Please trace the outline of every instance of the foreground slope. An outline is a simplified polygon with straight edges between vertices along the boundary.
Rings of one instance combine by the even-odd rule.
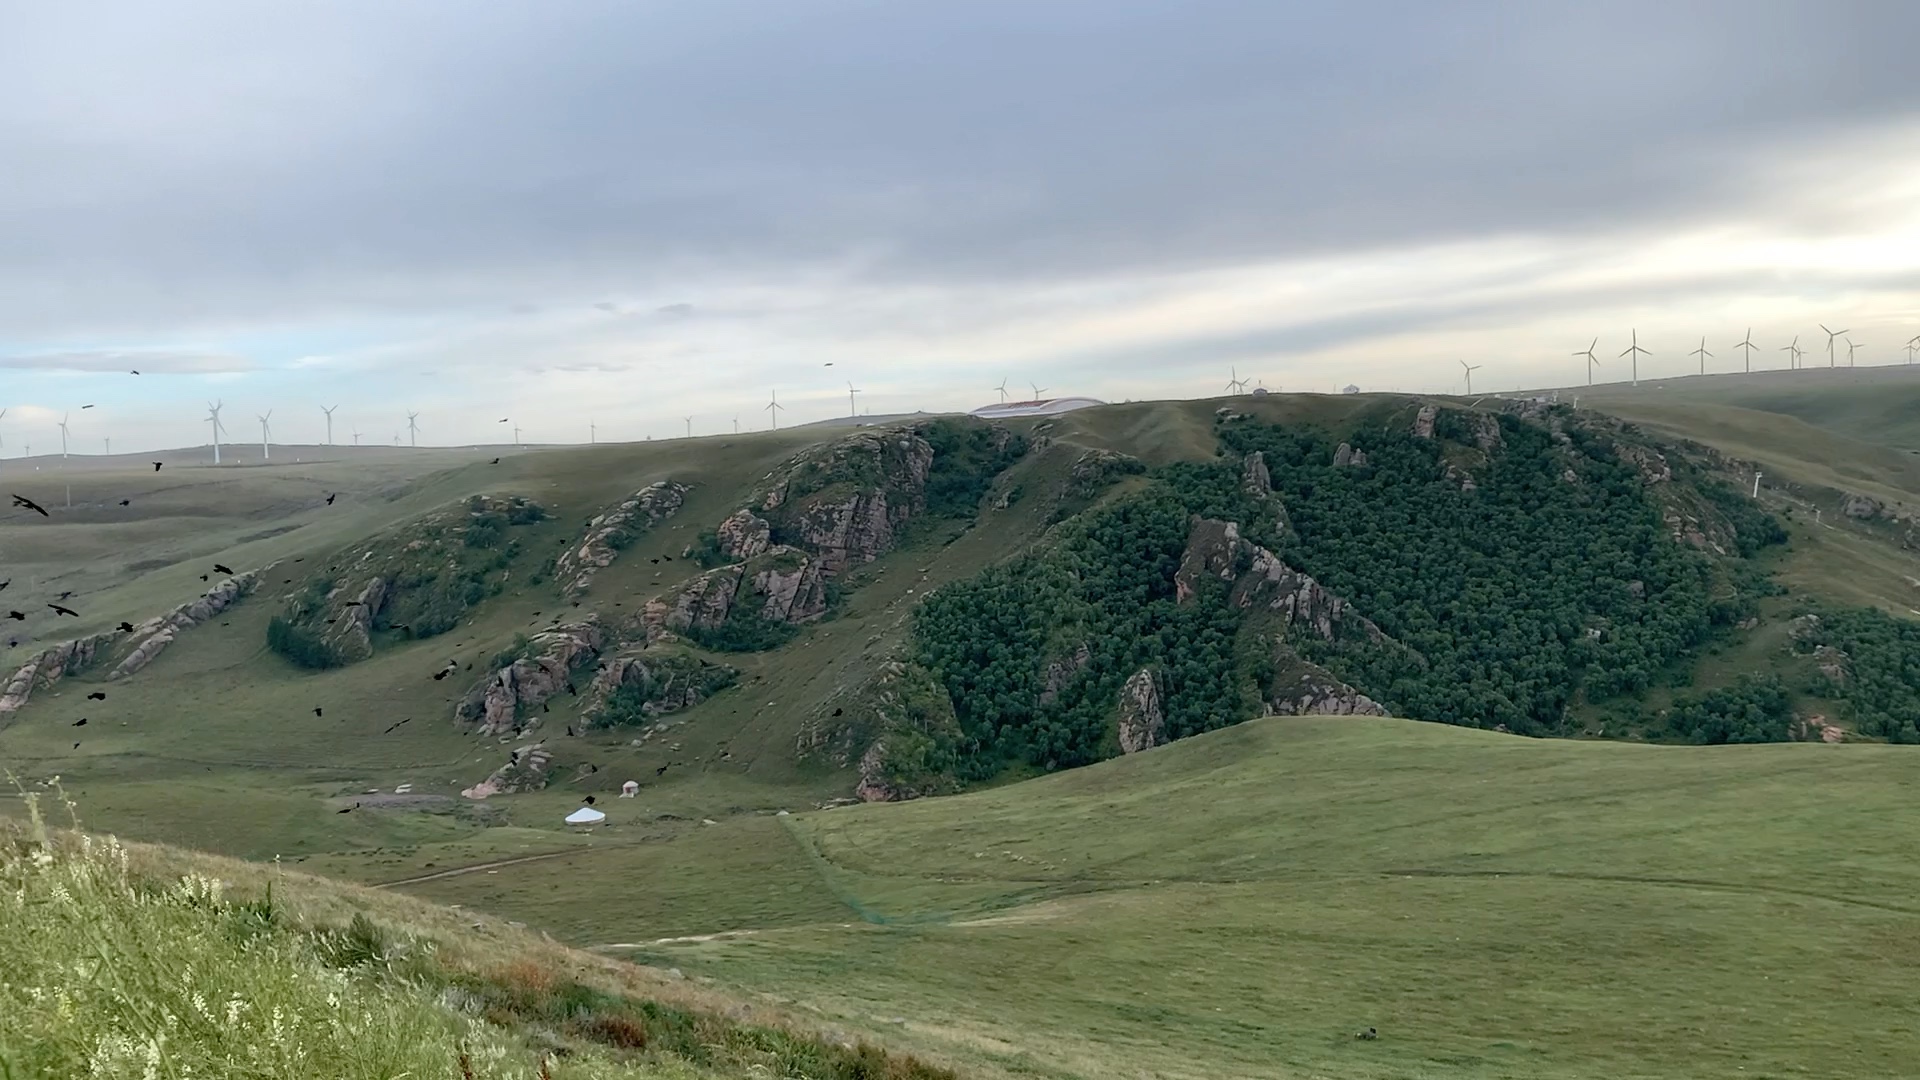
[[[863,1015],[897,1010],[912,1034],[1056,1076],[1675,1077],[1750,1075],[1886,1076],[1901,1073],[1920,1051],[1909,974],[1920,957],[1920,870],[1907,855],[1916,824],[1908,750],[1881,746],[1654,747],[1539,740],[1396,720],[1330,717],[1265,719],[1053,777],[951,798],[834,810],[786,820],[826,890],[864,917],[861,923],[797,925],[619,950]],[[609,932],[644,931],[612,916]]]

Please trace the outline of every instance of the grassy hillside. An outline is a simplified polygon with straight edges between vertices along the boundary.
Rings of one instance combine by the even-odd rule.
[[[1807,425],[1850,439],[1910,451],[1920,451],[1920,366],[1901,365],[1828,369],[1823,366],[1794,370],[1765,370],[1749,374],[1723,374],[1645,381],[1638,387],[1620,383],[1564,389],[1562,395],[1581,395],[1582,404],[1623,413],[1644,405],[1678,406],[1707,404],[1787,416]]]

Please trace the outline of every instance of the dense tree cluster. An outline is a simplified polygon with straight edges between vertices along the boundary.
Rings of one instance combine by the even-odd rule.
[[[1831,650],[1815,657],[1835,671],[1835,676],[1816,675],[1815,692],[1840,700],[1846,717],[1858,732],[1900,743],[1920,743],[1920,622],[1899,618],[1873,608],[1826,610],[1806,621],[1807,630],[1798,637],[1801,647],[1811,650]]]
[[[1791,740],[1794,717],[1787,692],[1777,677],[1745,675],[1734,687],[1713,690],[1699,697],[1677,696],[1665,716],[1665,734],[1674,740],[1705,745],[1714,744],[1777,742]]]

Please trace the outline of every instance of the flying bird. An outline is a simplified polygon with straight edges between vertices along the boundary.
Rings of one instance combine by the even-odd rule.
[[[46,606],[53,610],[59,615],[78,617],[78,613],[70,609],[57,604],[48,604]]]
[[[63,601],[71,597],[73,594],[73,590],[67,590],[60,593],[56,599]]]
[[[17,494],[12,494],[13,506],[24,508],[39,513],[44,517],[49,516],[45,509],[33,501]]]
[[[82,718],[70,725],[77,727],[84,726],[88,723],[88,718]]]
[[[409,717],[392,725],[382,733],[391,733],[399,727],[407,723],[412,719]]]
[[[337,493],[330,493],[327,497],[325,501],[327,505],[332,505],[337,497]]]
[[[360,804],[356,803],[352,806],[344,808],[337,811],[337,813],[342,814],[349,813],[358,808]]]
[[[451,669],[443,669],[435,674],[433,678],[436,682],[444,679],[451,673]]]
[[[319,717],[323,715],[323,707],[315,707],[313,710],[314,716]]]
[[[135,628],[130,622],[123,621],[119,625],[119,629],[121,632],[130,633],[134,632]]]
[[[234,574],[233,570],[219,563],[214,563],[213,568],[214,572],[230,575]]]
[[[11,582],[11,578],[4,581],[0,581],[0,590],[4,590]]]
[[[161,471],[163,463],[157,461],[152,463],[156,473]]]
[[[105,692],[97,691],[90,693],[86,696],[88,700],[105,700],[107,696]]]
[[[96,407],[92,404],[82,405],[82,409],[90,409]]]
[[[140,372],[137,370],[132,370],[129,374],[136,376],[140,375]]]
[[[489,464],[498,465],[501,460],[499,457],[495,457]]]
[[[594,795],[587,795],[582,800],[585,805],[593,805],[596,800]]]
[[[130,500],[124,499],[119,501],[119,506],[126,507],[130,505]]]
[[[344,606],[349,607],[360,606],[364,606],[364,601],[353,600],[345,602]]]
[[[205,582],[210,581],[209,575],[205,574],[201,574],[199,579]]]

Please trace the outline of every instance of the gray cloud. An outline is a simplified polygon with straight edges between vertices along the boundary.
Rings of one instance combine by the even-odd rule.
[[[932,3],[871,0],[643,5],[615,1],[385,4],[355,0],[291,11],[216,0],[180,0],[161,9],[129,4],[108,35],[96,14],[51,4],[12,16],[0,56],[0,143],[22,167],[0,171],[0,341],[91,331],[345,319],[640,294],[705,278],[778,277],[804,265],[842,265],[849,282],[971,283],[1108,276],[1475,236],[1647,228],[1727,212],[1754,196],[1751,165],[1815,133],[1909,121],[1920,108],[1909,43],[1920,38],[1920,6],[1903,0],[1789,2],[1432,5],[1414,0],[1333,5],[1247,0]]]
[[[68,371],[97,373],[138,371],[142,374],[207,374],[247,372],[256,366],[244,357],[208,352],[137,350],[93,350],[0,355],[0,368],[48,372]]]

